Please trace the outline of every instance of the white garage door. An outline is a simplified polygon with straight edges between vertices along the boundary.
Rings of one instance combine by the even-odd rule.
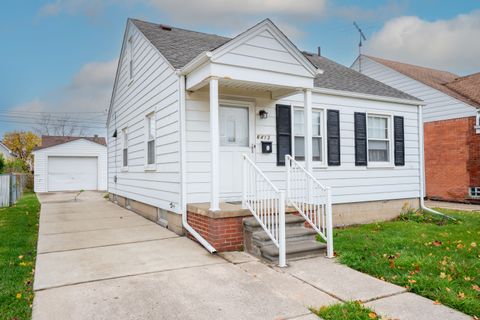
[[[50,156],[48,159],[48,191],[64,191],[87,190],[97,190],[97,157],[68,157]]]

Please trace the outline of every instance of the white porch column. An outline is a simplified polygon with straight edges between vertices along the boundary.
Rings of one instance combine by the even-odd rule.
[[[209,83],[210,87],[210,130],[211,152],[211,192],[210,211],[216,211],[220,210],[219,203],[219,112],[218,89],[218,78],[212,78]]]
[[[311,89],[304,89],[304,111],[305,133],[305,167],[307,171],[312,172],[313,167],[312,162],[313,149],[312,136],[312,94]]]

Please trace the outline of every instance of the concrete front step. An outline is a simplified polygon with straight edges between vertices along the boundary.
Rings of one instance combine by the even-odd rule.
[[[259,230],[263,230],[263,228],[261,227],[259,222],[257,221],[255,217],[251,217],[243,219],[243,224],[245,229],[251,232],[254,232]],[[285,220],[286,228],[293,226],[301,226],[303,225],[305,221],[302,217],[291,214],[286,214],[285,216]]]
[[[325,244],[316,241],[316,230],[304,227],[305,221],[302,217],[291,214],[287,214],[285,217],[286,222],[285,229],[287,259],[308,256],[312,256],[324,253]],[[255,256],[274,262],[278,261],[278,249],[273,243],[270,238],[260,225],[260,223],[253,217],[243,219],[244,231],[244,247],[246,251]]]
[[[293,241],[310,240],[314,239],[317,233],[315,230],[301,226],[294,226],[292,227],[286,226],[285,235],[287,242]],[[253,238],[256,243],[263,245],[267,245],[271,240],[267,233],[263,230],[259,230],[254,232],[253,233]]]
[[[326,248],[326,244],[313,240],[302,240],[304,241],[287,242],[286,247],[287,259],[302,257],[306,256],[317,255],[323,253],[325,248]],[[262,257],[272,262],[278,261],[279,249],[273,244],[269,245],[263,246],[260,249]]]

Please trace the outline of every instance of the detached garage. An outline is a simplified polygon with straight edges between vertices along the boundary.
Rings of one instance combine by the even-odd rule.
[[[50,136],[42,136],[42,145],[34,150],[34,188],[35,192],[75,191],[81,190],[107,190],[107,154],[105,138],[96,136],[92,137]]]

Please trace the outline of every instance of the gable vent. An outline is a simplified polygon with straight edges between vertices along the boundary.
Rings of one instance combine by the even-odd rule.
[[[160,23],[159,28],[166,31],[171,31],[172,29],[172,27],[167,25],[161,24]]]

